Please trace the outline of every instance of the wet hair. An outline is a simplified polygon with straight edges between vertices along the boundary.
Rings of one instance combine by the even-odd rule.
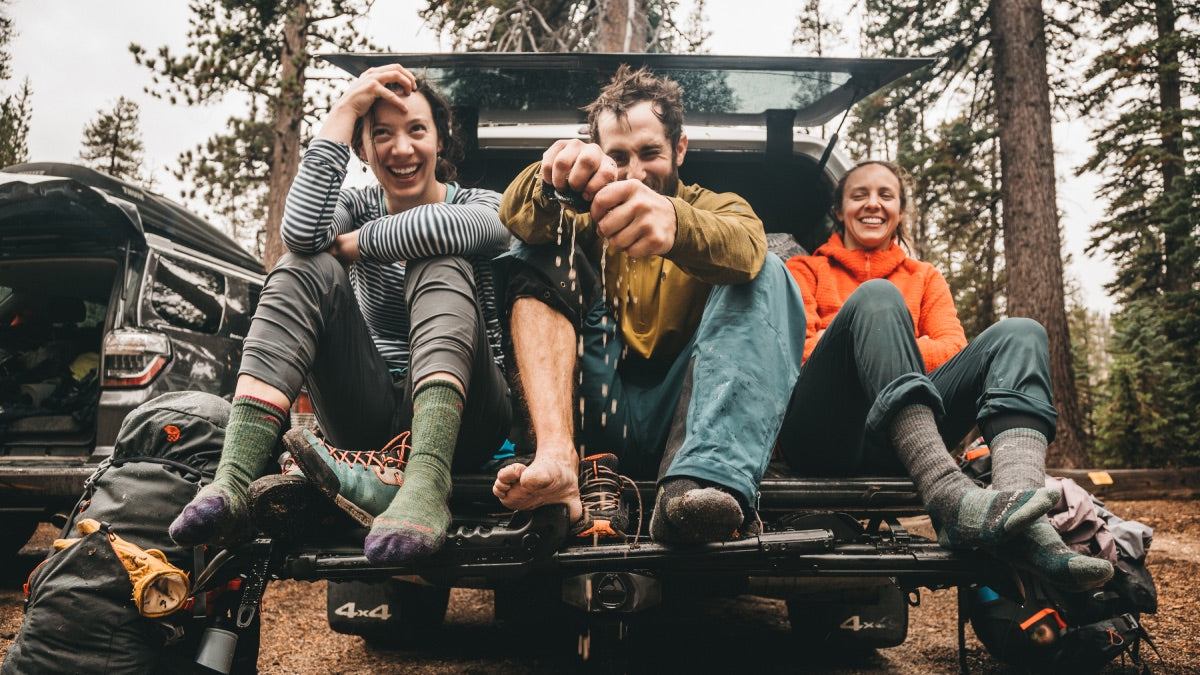
[[[907,222],[910,211],[910,188],[911,180],[906,171],[896,164],[885,160],[866,160],[857,164],[840,178],[834,187],[830,211],[830,215],[834,223],[834,231],[844,238],[845,230],[845,223],[838,217],[838,212],[842,205],[845,186],[850,176],[857,170],[872,165],[877,165],[886,169],[896,177],[899,185],[900,220],[894,235],[906,249],[912,250],[912,243],[907,228]]]
[[[430,105],[435,126],[441,146],[435,169],[435,176],[438,181],[444,182],[457,180],[457,168],[456,163],[462,159],[465,153],[465,146],[451,107],[446,98],[423,76],[417,76],[414,92],[422,94]],[[356,119],[351,138],[351,147],[360,160],[366,162],[363,135],[368,128],[368,122],[374,122],[373,105],[371,111]]]
[[[655,76],[646,66],[633,71],[628,64],[622,64],[609,83],[600,92],[595,100],[582,109],[588,114],[588,124],[592,143],[599,143],[598,119],[602,112],[611,112],[619,119],[623,119],[631,108],[645,101],[651,102],[656,116],[663,125],[665,135],[674,150],[682,135],[683,120],[682,89],[679,84],[668,78]]]

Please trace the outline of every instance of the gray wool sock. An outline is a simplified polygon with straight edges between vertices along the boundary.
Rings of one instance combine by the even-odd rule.
[[[908,470],[922,498],[939,533],[939,543],[948,548],[966,548],[995,544],[1026,528],[1049,510],[1059,500],[1056,492],[1044,488],[1013,491],[984,490],[975,485],[961,472],[948,453],[940,437],[932,411],[928,406],[910,405],[901,410],[891,423],[890,436],[899,458]]]
[[[961,472],[946,449],[936,425],[936,421],[931,408],[923,405],[909,405],[902,409],[893,419],[890,430],[890,438],[901,461],[907,469],[926,505],[932,511],[943,512],[955,510],[963,494],[975,487],[974,483]]]
[[[999,556],[1032,573],[1047,582],[1067,590],[1084,590],[1102,585],[1113,576],[1114,570],[1108,561],[1077,553],[1066,546],[1047,518],[1041,517],[1031,526],[1003,545],[997,552]],[[1027,428],[1013,428],[997,434],[989,444],[992,460],[992,485],[998,490],[1013,490],[1037,488],[1045,485],[1045,459],[1047,439],[1041,432]]]
[[[1026,428],[1013,428],[1002,432],[991,439],[989,446],[992,462],[992,485],[996,490],[1036,489],[1045,486],[1045,462],[1047,439],[1043,434],[1035,430]]]

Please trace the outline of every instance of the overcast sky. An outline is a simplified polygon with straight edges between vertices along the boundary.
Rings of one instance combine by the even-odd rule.
[[[179,200],[179,186],[170,178],[167,167],[175,165],[178,153],[194,147],[222,128],[237,107],[235,102],[189,108],[174,106],[143,93],[149,82],[149,70],[135,64],[127,46],[134,41],[152,52],[164,43],[180,50],[185,44],[189,12],[183,0],[11,0],[8,9],[18,34],[11,45],[13,80],[3,84],[6,94],[28,75],[34,92],[29,148],[31,160],[77,162],[84,127],[122,95],[139,103],[146,165],[155,168],[160,193]],[[1058,204],[1064,216],[1065,245],[1074,260],[1067,272],[1079,280],[1088,306],[1108,312],[1113,305],[1102,288],[1114,276],[1109,262],[1083,252],[1091,225],[1102,217],[1103,205],[1094,198],[1095,177],[1073,178],[1073,169],[1087,157],[1087,129],[1078,121],[1055,126],[1056,168],[1059,175]],[[800,0],[708,0],[706,28],[713,33],[707,44],[712,54],[788,55]],[[449,48],[421,24],[416,12],[424,0],[377,0],[369,18],[362,24],[376,43],[400,52],[444,51]],[[858,56],[850,46],[843,46],[837,56]]]

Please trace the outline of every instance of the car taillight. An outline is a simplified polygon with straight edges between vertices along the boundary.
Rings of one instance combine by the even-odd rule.
[[[171,359],[171,341],[166,335],[147,331],[115,330],[106,335],[104,345],[103,368],[104,377],[103,382],[104,387],[133,387],[142,386],[154,380]]]

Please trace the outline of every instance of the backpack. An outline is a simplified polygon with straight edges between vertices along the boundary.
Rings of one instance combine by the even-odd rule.
[[[31,573],[26,588],[26,616],[0,670],[4,673],[46,672],[133,673],[189,671],[205,629],[237,608],[240,600],[237,580],[214,592],[197,594],[186,608],[161,619],[145,619],[134,606],[128,573],[99,532],[93,532],[74,545],[53,553]],[[145,549],[157,549],[194,580],[207,561],[205,550],[180,548],[168,536],[169,525],[214,473],[221,452],[231,404],[218,396],[195,392],[172,392],[156,398],[131,411],[120,427],[112,456],[105,460],[85,482],[84,492],[64,526],[61,538],[76,537],[76,523],[87,517],[101,522],[122,538]],[[258,623],[240,632],[235,669],[252,672],[257,658]]]
[[[1114,578],[1099,589],[1075,592],[1062,590],[1024,574],[1025,602],[1021,604],[985,586],[972,588],[967,597],[968,617],[978,638],[990,654],[1002,662],[1034,672],[1095,672],[1114,659],[1128,655],[1133,662],[1145,668],[1140,652],[1141,640],[1155,648],[1140,621],[1140,614],[1157,612],[1157,591],[1144,559],[1153,530],[1137,521],[1123,521],[1103,508],[1103,503],[1068,479],[1054,479],[1064,487],[1065,502],[1049,514],[1051,522],[1074,550],[1102,557],[1116,557]],[[990,483],[991,457],[981,438],[964,452],[959,460],[964,473],[982,484]],[[1113,532],[1119,530],[1128,545],[1114,545]]]

